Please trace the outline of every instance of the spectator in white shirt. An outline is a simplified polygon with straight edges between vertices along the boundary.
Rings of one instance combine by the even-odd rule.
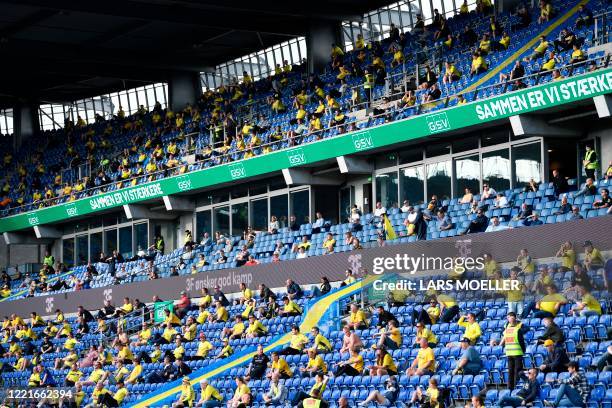
[[[410,212],[412,207],[409,205],[409,201],[404,199],[402,207],[400,209],[402,213],[406,213]]]
[[[491,218],[490,222],[485,232],[489,232],[505,230],[509,228],[508,226],[501,225],[498,216],[497,218],[496,216]]]
[[[483,184],[483,190],[481,194],[481,201],[484,201],[488,199],[494,198],[496,195],[496,191],[487,184]]]
[[[378,217],[382,217],[382,215],[387,213],[387,209],[383,206],[381,202],[380,201],[376,203],[376,207],[374,211],[374,215]]]
[[[323,217],[321,212],[316,212],[315,216],[316,220],[315,221],[312,225],[313,231],[311,232],[316,233],[321,232],[321,228],[323,228],[325,224],[325,221]]]
[[[497,208],[503,208],[508,207],[509,203],[508,200],[503,193],[498,193],[496,197],[494,207]]]

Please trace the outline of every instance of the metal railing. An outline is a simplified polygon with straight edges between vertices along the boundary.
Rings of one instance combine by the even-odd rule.
[[[612,12],[606,12],[594,16],[594,20],[593,31],[594,35],[593,40],[593,45],[601,45],[606,44],[612,41],[612,33],[608,26],[612,20]]]
[[[396,107],[391,107],[382,113],[370,115],[363,119],[356,120],[347,124],[329,126],[320,130],[299,135],[291,136],[286,135],[283,139],[259,145],[257,148],[261,149],[268,147],[273,150],[277,150],[287,143],[286,149],[302,144],[304,140],[314,135],[319,140],[325,132],[337,131],[336,135],[327,137],[333,137],[366,127],[370,127],[378,119],[383,118],[387,121],[406,119],[402,117],[396,119],[399,115],[412,108],[414,115],[427,112],[433,107],[442,104],[444,108],[448,107],[450,101],[461,94],[470,102],[480,99],[480,95],[487,95],[489,90],[500,89],[500,94],[508,91],[509,86],[518,79],[475,88],[469,92],[461,91],[427,102],[417,102],[413,105],[400,108]],[[139,180],[151,179],[151,181],[178,174],[180,167],[187,165],[184,163],[176,167],[122,180],[86,190],[79,193],[80,198],[107,192],[109,188],[121,184],[130,185],[134,179]],[[195,161],[192,165],[213,166],[233,162],[235,155],[241,153],[235,151],[223,154],[217,153],[213,150],[211,157],[203,160]],[[598,68],[605,68],[609,66],[610,55],[598,57],[572,64],[568,64],[555,68],[560,70],[568,69],[568,76],[573,75],[575,68],[599,62]],[[41,205],[49,206],[65,202],[65,196],[42,201],[37,204],[32,203],[6,210],[10,213],[18,213],[25,210],[31,210],[33,205]],[[535,73],[519,78],[522,82],[535,79],[534,85],[539,84],[542,77],[551,73],[549,71]],[[194,152],[199,155],[198,148]],[[197,132],[189,135],[197,135]]]

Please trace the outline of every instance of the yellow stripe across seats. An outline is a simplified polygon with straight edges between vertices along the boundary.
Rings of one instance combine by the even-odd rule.
[[[378,277],[371,275],[353,284],[342,288],[322,298],[312,305],[307,314],[300,325],[300,332],[304,333],[308,332],[314,327],[318,325],[323,315],[331,306],[335,302],[358,289],[366,286],[372,283]],[[190,380],[191,384],[195,385],[204,379],[209,379],[225,371],[250,361],[255,352],[253,352],[232,360],[226,364]],[[181,391],[181,386],[179,385],[160,394],[151,396],[150,398],[141,400],[131,406],[138,408],[148,407]],[[287,333],[276,341],[264,347],[264,351],[268,352],[273,349],[286,344],[290,341],[290,333]]]
[[[591,1],[589,0],[582,0],[567,12],[552,23],[545,29],[505,60],[503,63],[496,65],[496,67],[486,72],[486,74],[477,81],[460,92],[462,93],[466,93],[473,90],[498,74],[517,59],[524,53],[535,46],[539,41],[539,39],[542,35],[547,36],[553,31],[570,18],[577,12],[580,5],[585,5]]]

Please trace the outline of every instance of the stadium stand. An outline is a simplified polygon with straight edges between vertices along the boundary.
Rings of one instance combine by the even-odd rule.
[[[389,291],[381,295],[373,286],[375,275],[355,276],[349,269],[345,280],[301,287],[288,277],[286,288],[250,287],[242,282],[240,293],[224,294],[219,288],[207,287],[193,300],[184,292],[150,303],[125,297],[120,305],[108,298],[101,309],[47,310],[48,315],[30,314],[3,316],[0,337],[0,398],[7,398],[12,389],[64,387],[71,396],[39,398],[38,406],[235,407],[345,407],[352,406],[433,407],[581,406],[591,408],[612,407],[611,312],[609,276],[610,253],[585,239],[583,255],[561,237],[555,258],[532,259],[527,247],[514,262],[499,264],[489,257],[482,268],[464,274],[442,271],[426,276],[387,276],[383,279],[405,278],[411,282],[452,279],[456,282],[485,279],[502,285],[505,278],[519,283],[518,287],[482,291],[431,289],[423,292]],[[585,53],[595,39],[586,17],[611,10],[603,0],[561,0],[489,16],[492,3],[479,0],[477,11],[437,20],[426,30],[417,23],[415,29],[345,51],[332,45],[330,62],[323,71],[309,76],[304,65],[285,66],[271,78],[254,81],[247,75],[241,83],[205,91],[198,102],[178,112],[157,107],[128,116],[121,110],[112,120],[66,122],[61,130],[42,132],[16,152],[2,145],[2,217],[7,217],[320,140],[593,71],[608,69],[610,55]],[[481,193],[456,198],[436,197],[422,204],[387,209],[378,202],[373,210],[336,223],[317,212],[314,222],[281,226],[272,218],[267,232],[246,230],[244,235],[196,236],[185,230],[183,244],[167,252],[162,236],[127,260],[118,251],[70,268],[46,252],[40,271],[1,276],[0,304],[16,300],[222,270],[422,241],[610,216],[612,172],[608,170],[601,178],[569,179],[563,190],[553,181],[495,192],[486,185]],[[84,163],[95,163],[91,177],[77,178],[65,170]],[[416,70],[415,91],[404,91],[403,81]],[[373,112],[364,119],[353,114],[365,107]],[[432,67],[447,62],[444,71]]]

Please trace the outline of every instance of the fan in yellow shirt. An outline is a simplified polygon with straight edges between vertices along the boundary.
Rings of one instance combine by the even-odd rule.
[[[358,305],[353,303],[350,307],[350,312],[347,320],[347,324],[350,328],[354,330],[358,330],[366,328],[368,323],[365,312],[358,307]]]
[[[220,358],[224,358],[228,357],[233,354],[234,350],[233,349],[230,345],[228,339],[227,338],[223,340],[223,342],[224,346],[216,356],[215,358],[219,359]]]
[[[297,325],[293,325],[291,329],[290,344],[285,348],[281,352],[281,354],[288,355],[296,354],[300,354],[304,351],[305,346],[309,341],[307,337],[304,334],[300,333],[299,327]]]
[[[272,360],[270,373],[269,371],[268,376],[270,378],[275,372],[281,379],[287,379],[292,377],[293,373],[288,364],[284,358],[280,357],[278,352],[272,352],[271,356]]]
[[[208,406],[212,406],[212,404],[205,404],[209,401],[218,403],[222,401],[223,398],[217,389],[208,383],[208,380],[205,379],[200,381],[201,395],[199,400],[197,406],[202,406],[206,407]]]
[[[479,324],[476,320],[476,317],[474,313],[469,313],[465,316],[461,316],[457,324],[465,329],[463,337],[469,339],[472,345],[476,343],[480,337],[482,333],[481,328]]]
[[[319,351],[326,352],[331,351],[332,347],[330,342],[324,335],[320,333],[320,329],[318,327],[314,327],[310,330],[313,337],[313,343],[312,347]]]
[[[198,342],[196,354],[192,356],[192,360],[201,360],[205,359],[208,355],[209,351],[213,349],[212,344],[208,341],[204,332],[200,332]]]
[[[323,360],[322,356],[318,355],[315,349],[308,349],[307,354],[309,359],[306,367],[301,367],[300,372],[302,373],[302,377],[307,376],[311,377],[318,373],[327,374],[327,365]]]
[[[363,371],[364,365],[364,361],[363,356],[360,355],[356,348],[350,349],[350,356],[348,360],[338,363],[338,367],[334,375],[337,377],[342,375],[355,376],[361,375]]]
[[[268,330],[252,313],[249,317],[249,325],[245,332],[247,338],[253,338],[267,334]]]
[[[433,350],[429,346],[426,338],[421,338],[419,345],[421,346],[417,354],[417,356],[408,369],[406,373],[409,376],[416,375],[420,376],[425,375],[430,375],[434,372],[435,368],[435,358]]]
[[[397,367],[391,355],[384,348],[376,350],[376,359],[373,365],[369,367],[370,376],[397,375],[398,371]]]

